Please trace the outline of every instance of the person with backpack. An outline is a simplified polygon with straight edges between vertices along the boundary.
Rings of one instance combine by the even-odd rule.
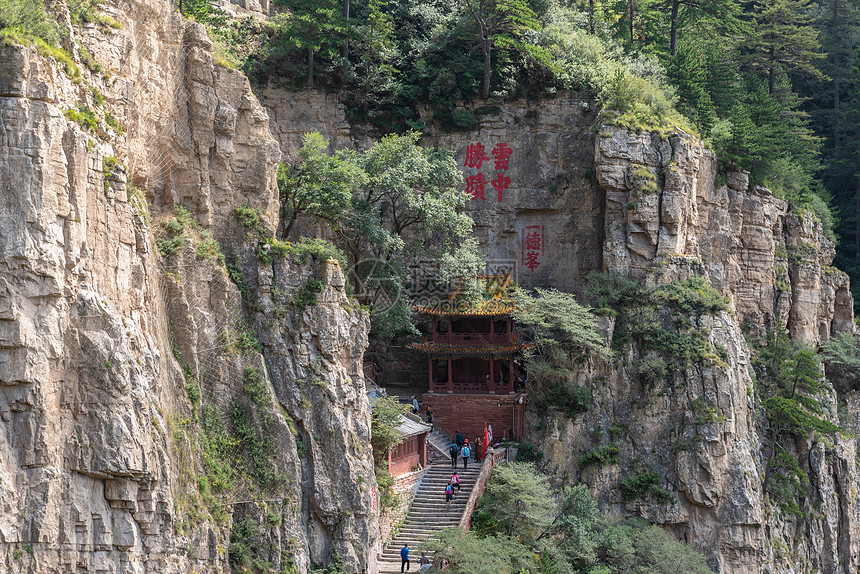
[[[452,487],[456,488],[458,493],[459,493],[461,488],[460,483],[459,477],[456,471],[456,469],[454,473],[449,480],[449,484],[453,485],[452,486]]]
[[[446,509],[450,509],[452,501],[454,497],[452,484],[449,482],[445,489],[446,497]]]
[[[455,442],[450,445],[449,449],[449,453],[451,457],[451,461],[452,467],[456,468],[457,464],[457,458],[460,453],[460,448]]]
[[[401,573],[405,572],[404,571],[404,565],[407,572],[410,566],[409,555],[409,551],[408,544],[404,544],[404,546],[401,550],[400,553],[402,561],[401,566]]]
[[[463,461],[463,465],[464,469],[467,469],[469,460],[470,460],[471,450],[469,446],[467,441],[461,450],[461,456]]]

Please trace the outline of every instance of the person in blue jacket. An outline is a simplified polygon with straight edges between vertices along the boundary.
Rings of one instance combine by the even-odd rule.
[[[404,547],[401,549],[400,554],[402,559],[401,568],[401,573],[405,572],[404,571],[404,565],[407,572],[410,566],[409,555],[409,551],[408,544],[404,544]]]

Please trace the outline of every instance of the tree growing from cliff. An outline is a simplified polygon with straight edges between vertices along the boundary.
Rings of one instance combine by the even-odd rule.
[[[553,289],[536,288],[533,293],[517,288],[513,294],[515,309],[511,315],[519,326],[519,331],[535,346],[527,353],[525,362],[530,376],[546,382],[563,383],[573,378],[577,367],[588,354],[607,359],[610,353],[604,337],[597,331],[597,319],[591,312],[590,307],[578,303],[573,295]]]
[[[333,155],[324,153],[324,139],[318,136],[307,136],[301,162],[284,173],[282,195],[285,202],[283,228],[290,229],[296,213],[312,215],[329,224],[338,246],[348,255],[350,262],[348,275],[359,302],[370,307],[373,335],[386,338],[414,331],[411,321],[411,301],[403,286],[409,281],[408,266],[423,260],[439,262],[439,272],[443,279],[477,276],[483,266],[483,259],[476,243],[471,236],[473,220],[461,211],[469,196],[457,188],[462,180],[461,172],[450,151],[419,146],[419,132],[409,132],[403,135],[389,134],[365,151],[342,150]]]
[[[302,147],[298,150],[298,161],[293,165],[279,164],[277,177],[281,203],[281,221],[283,226],[282,237],[288,238],[297,218],[304,214],[334,222],[349,206],[352,189],[361,186],[366,179],[365,173],[352,162],[344,159],[341,154],[327,154],[329,140],[316,132],[305,134]]]
[[[781,508],[790,514],[803,515],[795,497],[803,494],[803,484],[808,482],[806,475],[785,447],[785,441],[798,438],[809,439],[816,433],[827,434],[839,431],[840,427],[829,421],[821,402],[822,395],[829,390],[817,357],[814,352],[790,340],[784,329],[778,328],[767,333],[764,344],[755,360],[761,404],[767,424],[768,445],[765,454],[765,472],[763,483],[767,492],[774,497]]]

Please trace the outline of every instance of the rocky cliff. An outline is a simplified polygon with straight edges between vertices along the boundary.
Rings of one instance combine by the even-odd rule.
[[[447,131],[425,110],[428,143],[453,148],[466,178],[482,175],[484,183],[469,205],[491,269],[510,269],[521,284],[551,286],[578,292],[589,272],[614,271],[654,287],[701,275],[729,299],[729,311],[692,319],[691,325],[721,357],[684,364],[637,344],[629,344],[615,361],[587,365],[574,383],[590,390],[592,401],[588,412],[572,418],[555,412],[536,392],[530,397],[528,437],[544,455],[546,467],[562,484],[587,481],[607,512],[623,516],[641,516],[666,526],[677,538],[704,550],[718,573],[854,573],[859,566],[857,440],[845,436],[796,442],[793,451],[810,480],[802,519],[793,518],[767,502],[762,487],[764,467],[762,421],[752,376],[751,351],[743,332],[752,338],[777,325],[786,325],[793,339],[815,345],[837,333],[853,331],[853,304],[845,274],[831,266],[835,249],[813,214],[796,210],[762,187],[750,184],[745,173],[729,173],[722,182],[716,175],[716,157],[694,136],[680,132],[665,138],[597,124],[593,103],[584,95],[567,94],[546,102],[475,102],[460,107],[477,118],[473,130]],[[343,109],[305,92],[315,112],[306,127],[325,133],[342,145],[361,145],[343,130]],[[655,493],[633,501],[621,494],[620,481],[647,473],[658,476]],[[842,421],[849,432],[858,430],[857,396],[829,394],[824,400],[835,423],[837,400],[846,406]],[[619,464],[583,466],[579,457],[611,443],[618,447]],[[642,365],[665,359],[671,366],[663,376],[649,377]],[[496,163],[494,153],[502,143],[512,150],[506,165]],[[270,89],[266,105],[278,100]],[[607,336],[611,338],[613,320],[607,320]]]
[[[258,567],[300,571],[338,559],[349,572],[373,571],[379,526],[361,361],[368,330],[368,316],[349,301],[338,265],[297,253],[282,259],[262,250],[234,213],[246,205],[270,231],[277,217],[276,160],[293,158],[304,131],[322,131],[337,146],[367,146],[366,130],[354,131],[337,99],[314,92],[295,94],[269,87],[254,94],[243,75],[216,63],[204,29],[181,18],[166,0],[137,0],[102,6],[122,27],[72,26],[65,40],[81,69],[80,78],[26,47],[0,46],[0,509],[0,562],[5,570],[28,572],[214,572],[259,559]],[[714,568],[724,573],[855,573],[860,565],[856,438],[798,440],[793,452],[810,478],[803,519],[789,518],[764,502],[762,435],[744,330],[753,335],[782,322],[796,339],[813,345],[854,327],[846,276],[832,267],[833,247],[812,215],[798,212],[737,172],[717,181],[715,157],[693,136],[679,132],[666,139],[599,125],[595,105],[585,94],[562,94],[548,101],[472,103],[473,128],[451,133],[424,109],[428,143],[453,148],[464,170],[478,232],[490,270],[511,270],[519,283],[580,292],[588,273],[615,270],[652,287],[700,275],[729,298],[729,311],[689,319],[720,357],[676,366],[660,377],[643,377],[641,365],[661,353],[629,343],[614,361],[588,364],[574,383],[591,389],[590,410],[574,418],[552,412],[536,392],[529,405],[528,439],[536,444],[559,483],[587,481],[608,513],[646,517],[707,552]],[[621,496],[619,481],[647,472],[659,477],[651,496],[634,501]],[[860,433],[860,397],[829,395],[827,416],[836,421],[836,401],[846,404],[846,426]],[[611,441],[619,448],[619,464],[600,467],[578,465],[580,456]],[[71,24],[62,1],[53,6]]]
[[[72,48],[80,72],[21,46],[0,46],[0,409],[0,561],[3,570],[25,572],[209,572],[229,570],[228,561],[260,560],[257,566],[306,571],[310,564],[325,564],[337,557],[349,571],[364,571],[372,560],[377,524],[367,404],[359,365],[369,323],[363,312],[350,306],[339,270],[322,262],[261,261],[231,214],[238,205],[248,205],[271,228],[278,205],[274,171],[280,151],[269,130],[269,119],[240,73],[215,64],[204,29],[181,19],[170,2],[151,0],[102,5],[121,27],[71,26],[63,45]],[[308,280],[318,282],[317,297],[300,308],[289,301]],[[64,3],[52,6],[70,24]]]

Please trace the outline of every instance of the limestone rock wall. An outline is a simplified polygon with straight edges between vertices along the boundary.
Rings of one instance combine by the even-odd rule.
[[[638,134],[618,128],[603,127],[595,144],[595,175],[606,197],[605,223],[607,236],[603,246],[604,268],[641,277],[653,273],[657,282],[667,282],[689,273],[692,267],[700,268],[714,286],[730,297],[742,323],[757,331],[780,322],[788,327],[793,338],[812,344],[828,340],[833,333],[853,331],[853,300],[849,291],[847,275],[831,266],[836,251],[832,242],[824,236],[821,225],[811,213],[799,214],[791,212],[787,203],[774,197],[769,190],[750,184],[745,173],[730,173],[724,185],[714,185],[716,157],[695,138],[681,132],[663,140],[650,134]]]
[[[167,419],[176,397],[177,367],[171,361],[158,270],[145,210],[130,200],[122,176],[106,181],[100,157],[117,154],[110,142],[94,138],[69,123],[62,113],[78,90],[57,68],[26,48],[0,48],[2,120],[0,198],[0,308],[2,312],[0,355],[0,438],[2,442],[0,558],[4,570],[27,572],[185,572],[196,563],[183,555],[187,540],[175,534],[170,445],[166,437]]]
[[[335,554],[348,572],[373,572],[379,536],[379,518],[375,477],[370,439],[370,412],[366,395],[362,366],[370,325],[369,315],[346,296],[344,277],[337,260],[318,263],[313,271],[278,260],[270,267],[261,267],[258,277],[260,307],[256,314],[256,326],[278,402],[295,420],[296,434],[303,446],[301,489],[306,516],[307,547],[313,564],[327,564]],[[322,281],[322,291],[316,295],[317,304],[297,309],[288,302],[308,285],[308,281]]]
[[[530,396],[527,408],[527,438],[546,454],[547,469],[561,484],[588,483],[604,511],[620,517],[640,516],[665,527],[677,539],[701,549],[708,557],[710,566],[720,574],[787,573],[812,572],[844,574],[854,573],[860,563],[860,539],[857,528],[860,510],[855,494],[858,484],[856,438],[842,436],[835,441],[798,441],[793,452],[809,476],[811,487],[803,508],[810,516],[800,520],[789,517],[766,504],[761,484],[764,472],[764,456],[750,371],[749,349],[734,318],[729,313],[696,319],[692,328],[707,333],[709,341],[727,349],[725,364],[696,364],[677,369],[655,384],[636,374],[642,359],[655,356],[632,346],[612,363],[594,363],[580,373],[575,383],[590,388],[593,398],[588,412],[572,418],[556,413],[534,393]],[[625,498],[620,487],[621,480],[652,471],[659,476],[659,488],[667,490],[667,500],[648,495],[631,501]],[[579,457],[611,442],[619,448],[619,465],[581,467]],[[829,398],[830,416],[836,421],[835,395]],[[857,413],[852,410],[850,428],[856,427]]]
[[[573,419],[562,415],[541,416],[551,410],[534,395],[529,406],[529,435],[547,455],[549,469],[563,482],[582,480],[590,484],[604,509],[620,516],[641,516],[667,527],[674,536],[705,551],[714,570],[723,573],[791,573],[812,571],[831,574],[855,572],[860,562],[860,539],[857,535],[858,503],[857,440],[849,436],[796,442],[791,451],[810,478],[803,519],[790,518],[766,503],[761,483],[764,472],[760,416],[755,402],[748,347],[741,326],[756,334],[782,321],[794,339],[816,345],[838,332],[853,331],[853,306],[846,276],[830,266],[835,251],[812,214],[796,214],[764,188],[750,185],[744,173],[729,174],[725,185],[714,185],[715,157],[694,138],[680,132],[666,139],[603,126],[595,140],[594,176],[605,196],[605,239],[602,246],[603,269],[630,275],[649,285],[658,285],[700,274],[729,297],[732,313],[694,319],[693,328],[727,351],[725,360],[677,367],[656,384],[637,374],[642,360],[654,356],[634,343],[626,346],[622,356],[608,364],[592,364],[580,374],[577,383],[592,389],[591,410]],[[623,497],[620,480],[646,472],[655,472],[667,494],[665,502],[655,495],[632,501]],[[618,444],[620,465],[580,467],[579,456],[610,442]],[[837,421],[835,392],[825,398],[831,420]],[[850,425],[856,425],[856,412],[848,408]]]
[[[371,569],[377,533],[367,407],[359,368],[368,320],[348,305],[342,282],[317,272],[324,284],[319,303],[288,326],[263,338],[265,314],[248,316],[239,291],[220,264],[198,259],[193,233],[175,255],[164,261],[156,249],[154,229],[180,202],[247,272],[247,287],[264,300],[272,285],[287,293],[284,275],[302,283],[313,270],[281,263],[278,278],[259,269],[230,212],[238,205],[251,204],[271,226],[278,211],[275,168],[280,152],[266,115],[241,73],[215,65],[203,27],[184,21],[167,0],[108,2],[100,7],[120,23],[119,30],[90,25],[72,28],[63,44],[83,46],[92,58],[75,81],[56,63],[27,48],[0,46],[0,432],[0,570],[39,573],[65,572],[171,573],[227,571],[231,527],[249,521],[260,527],[253,544],[268,551],[264,559],[277,568],[290,561],[302,572],[337,555],[351,572]],[[251,404],[241,376],[247,366],[261,373],[273,403],[271,415],[279,440],[274,464],[284,489],[277,502],[246,503],[260,498],[249,480],[245,499],[221,493],[216,505],[202,495],[203,453],[197,432],[199,409],[189,398],[188,380],[196,380],[206,401],[228,413],[233,400],[246,404],[257,422],[267,413]],[[261,334],[263,352],[231,353],[224,336],[241,319]],[[305,377],[310,363],[322,382],[298,399],[295,376]],[[83,105],[93,112],[98,126],[89,128],[73,118]],[[59,15],[68,14],[63,1],[52,5]]]
[[[475,221],[477,235],[485,252],[489,271],[510,270],[520,284],[532,286],[550,286],[577,293],[586,274],[601,268],[603,228],[603,198],[592,178],[596,109],[586,94],[566,93],[552,99],[533,102],[506,102],[502,107],[494,102],[476,101],[467,108],[477,117],[474,130],[452,132],[444,129],[429,109],[421,113],[427,128],[426,143],[452,149],[466,178],[475,177],[467,209]],[[477,144],[481,145],[486,159],[478,163],[469,160],[469,148]],[[511,150],[505,165],[497,164],[494,152],[502,144]],[[483,200],[474,185],[483,180]]]
[[[345,108],[334,95],[315,90],[291,91],[270,86],[258,91],[258,95],[269,116],[271,132],[279,143],[282,161],[292,164],[297,160],[297,151],[301,147],[303,135],[310,132],[318,132],[330,140],[330,150],[354,147],[352,129],[347,120]]]

